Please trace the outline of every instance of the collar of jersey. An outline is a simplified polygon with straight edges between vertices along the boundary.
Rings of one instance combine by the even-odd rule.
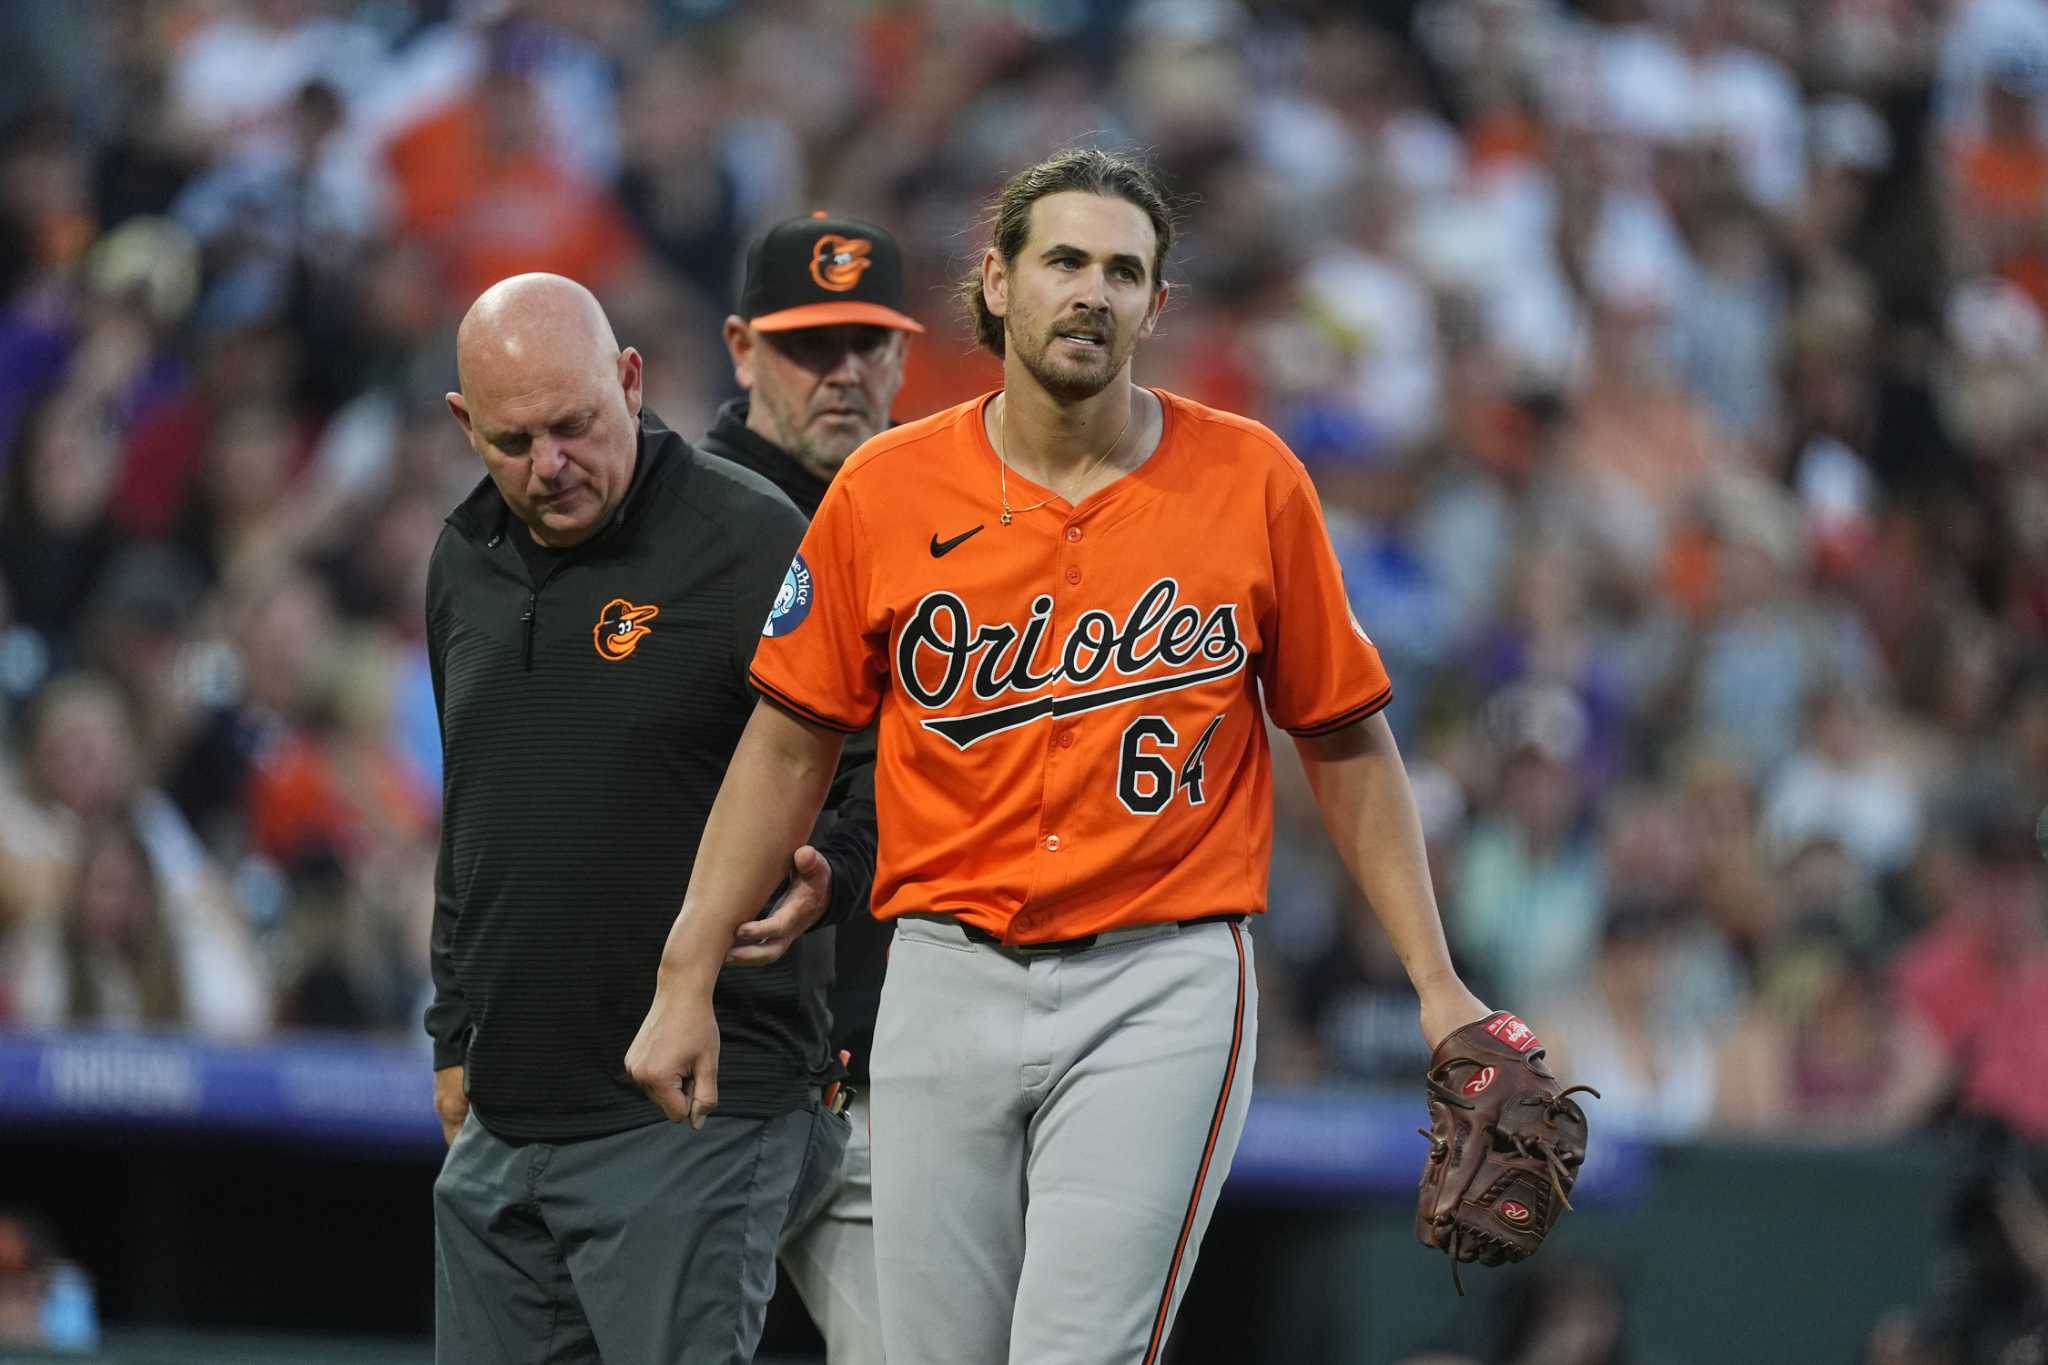
[[[1111,514],[1089,525],[1106,528],[1117,523],[1162,492],[1167,486],[1160,478],[1179,456],[1174,440],[1179,416],[1176,412],[1174,395],[1152,386],[1141,386],[1162,405],[1162,428],[1157,446],[1144,464],[1121,475],[1111,483],[1087,495],[1077,504],[1067,504],[1071,515],[1111,508]],[[990,460],[1000,464],[1002,459],[987,435],[986,415],[989,405],[1003,392],[1000,388],[986,394],[970,408],[972,437]],[[1022,485],[1057,502],[1066,503],[1054,491],[1019,473],[1012,486]]]

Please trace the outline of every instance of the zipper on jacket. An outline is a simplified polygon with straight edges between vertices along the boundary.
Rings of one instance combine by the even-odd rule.
[[[523,628],[522,656],[524,669],[530,672],[532,664],[537,596],[537,590],[530,589],[526,609],[521,619]]]

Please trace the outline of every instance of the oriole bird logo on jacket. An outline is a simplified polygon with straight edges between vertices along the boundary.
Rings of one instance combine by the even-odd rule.
[[[612,662],[624,660],[633,654],[641,641],[652,632],[645,623],[659,615],[660,607],[636,605],[623,598],[614,598],[606,604],[593,631],[595,648],[601,657]]]

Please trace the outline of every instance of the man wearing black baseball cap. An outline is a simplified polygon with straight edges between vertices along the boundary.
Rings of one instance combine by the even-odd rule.
[[[699,448],[747,467],[774,482],[807,516],[815,514],[833,476],[855,448],[891,424],[890,407],[902,383],[909,335],[925,330],[904,311],[902,256],[893,236],[871,223],[819,214],[777,223],[748,252],[739,309],[724,323],[724,338],[745,396],[725,403]],[[880,1365],[882,1356],[874,1261],[865,1104],[868,1058],[886,958],[887,931],[860,908],[835,923],[836,978],[830,994],[833,1046],[847,1057],[851,1138],[836,1187],[814,1207],[794,1211],[781,1243],[781,1261],[827,1342],[829,1365]],[[873,729],[847,741],[833,800],[839,822],[864,821],[873,830]],[[743,925],[733,961],[771,956],[785,916]]]
[[[749,395],[725,404],[703,445],[712,451],[756,470],[777,483],[807,514],[814,512],[831,477],[854,448],[889,424],[891,404],[902,382],[908,335],[925,330],[903,310],[903,265],[897,243],[886,231],[870,223],[819,214],[778,223],[750,247],[738,311],[724,323],[724,337],[739,384]]]

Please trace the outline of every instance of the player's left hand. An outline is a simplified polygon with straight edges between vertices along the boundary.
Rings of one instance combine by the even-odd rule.
[[[767,965],[779,959],[824,914],[830,902],[831,868],[825,857],[809,844],[796,849],[789,887],[767,916],[744,922],[735,933],[734,945],[725,958],[726,965]]]

